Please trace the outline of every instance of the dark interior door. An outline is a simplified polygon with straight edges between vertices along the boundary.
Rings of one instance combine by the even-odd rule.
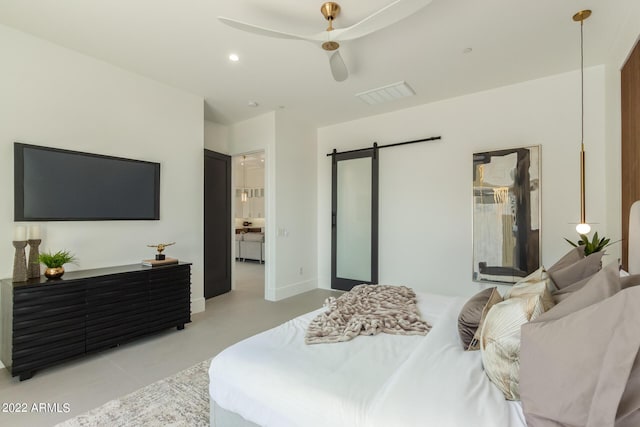
[[[231,291],[231,157],[220,153],[204,150],[204,293],[206,299]]]

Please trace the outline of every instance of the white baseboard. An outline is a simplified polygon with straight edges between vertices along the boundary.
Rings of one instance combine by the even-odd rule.
[[[309,280],[303,281],[291,284],[276,288],[271,296],[274,298],[266,298],[272,301],[277,301],[297,295],[308,291],[317,288],[317,279],[311,279]]]
[[[192,314],[205,311],[205,299],[201,297],[199,298],[193,299],[191,302],[191,312]]]

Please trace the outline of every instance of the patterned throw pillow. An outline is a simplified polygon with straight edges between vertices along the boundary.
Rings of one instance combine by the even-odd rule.
[[[552,294],[549,290],[550,278],[546,278],[538,281],[522,282],[523,281],[517,283],[505,294],[504,299],[517,298],[529,298],[538,295],[542,298],[545,312],[546,311],[553,307],[555,304]]]
[[[545,311],[543,298],[541,294],[532,295],[509,298],[496,305],[488,312],[481,333],[480,343],[484,368],[485,372],[489,378],[503,393],[507,400],[519,400],[519,380],[520,330],[522,325],[538,317]]]

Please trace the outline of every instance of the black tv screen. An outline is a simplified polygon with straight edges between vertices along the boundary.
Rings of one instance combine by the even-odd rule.
[[[159,210],[160,163],[156,163],[31,145],[15,142],[14,147],[14,213],[15,221],[83,221],[106,220],[159,220]]]

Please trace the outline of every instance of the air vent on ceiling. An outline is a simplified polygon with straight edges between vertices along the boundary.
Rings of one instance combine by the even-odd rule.
[[[402,81],[396,83],[356,94],[356,96],[369,105],[373,105],[409,96],[415,95],[415,92],[406,82]]]

